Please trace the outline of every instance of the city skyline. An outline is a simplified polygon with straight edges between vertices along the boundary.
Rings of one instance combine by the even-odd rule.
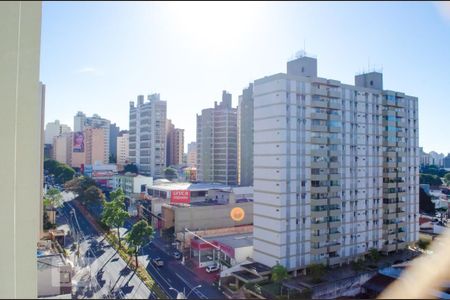
[[[437,3],[293,3],[244,4],[234,3],[205,4],[117,3],[67,3],[49,2],[43,4],[43,16],[41,66],[41,79],[47,86],[45,123],[58,119],[71,127],[74,114],[80,110],[90,115],[97,113],[117,124],[122,129],[128,129],[128,103],[140,95],[159,93],[167,102],[167,117],[185,130],[185,144],[195,140],[195,115],[220,99],[222,89],[232,93],[235,108],[243,88],[263,75],[283,72],[285,63],[298,51],[306,48],[306,53],[315,55],[320,61],[318,68],[319,77],[340,78],[343,83],[352,84],[354,74],[370,67],[383,68],[385,89],[395,88],[419,97],[420,145],[427,151],[449,152],[450,142],[440,138],[440,128],[444,126],[449,105],[443,101],[448,93],[446,86],[447,71],[450,67],[450,58],[447,54],[450,43],[450,18],[445,18]],[[280,22],[264,22],[275,18]],[[190,16],[198,20],[190,23]],[[350,39],[360,35],[362,39]]]

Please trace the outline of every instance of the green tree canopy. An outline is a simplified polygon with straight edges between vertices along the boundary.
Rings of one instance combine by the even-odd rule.
[[[428,195],[420,186],[419,191],[419,211],[422,213],[426,213],[431,215],[435,215],[436,209],[435,210],[435,205],[432,201],[432,199],[430,195]]]
[[[78,199],[84,198],[84,194],[87,189],[92,186],[96,187],[96,184],[94,180],[88,177],[82,176],[81,177],[77,177],[65,183],[65,189],[74,193],[80,198]]]
[[[105,197],[102,191],[102,190],[95,186],[89,186],[84,192],[83,198],[79,199],[85,204],[90,203],[99,202],[103,201]]]
[[[283,266],[277,263],[272,269],[272,279],[273,281],[278,283],[282,281],[287,278],[288,278],[288,274],[287,269]]]
[[[102,220],[107,226],[112,227],[117,229],[117,232],[119,244],[119,248],[121,247],[120,236],[120,230],[119,232],[120,227],[124,225],[125,220],[129,217],[129,213],[123,208],[125,207],[124,202],[125,195],[124,195],[122,190],[120,188],[110,193],[111,198],[111,202],[103,201],[103,207],[104,205],[102,216]]]
[[[164,175],[166,179],[172,180],[177,178],[178,177],[177,174],[177,170],[173,168],[169,167],[168,167],[164,169]]]
[[[136,267],[138,267],[138,254],[141,247],[150,242],[153,236],[154,232],[153,228],[144,220],[142,220],[134,224],[132,228],[126,237],[127,242],[130,248],[135,255],[136,263]]]
[[[326,267],[322,264],[312,264],[308,266],[307,271],[310,275],[314,283],[315,282],[320,282],[326,271]]]
[[[49,189],[44,197],[44,206],[48,206],[59,207],[61,206],[63,201],[63,197],[60,191],[54,188],[50,189]]]
[[[370,250],[369,248],[368,256],[373,262],[377,262],[380,258],[380,254],[376,248],[371,248]]]
[[[53,174],[57,183],[64,183],[67,181],[72,179],[75,174],[75,170],[66,164],[58,162],[58,161],[51,159],[46,159],[44,162],[44,169],[48,171],[49,174]]]
[[[442,181],[437,175],[423,174],[421,172],[419,179],[420,184],[428,184],[432,186],[438,186],[442,185]]]
[[[450,171],[448,174],[447,172],[444,176],[444,179],[447,185],[450,185]]]

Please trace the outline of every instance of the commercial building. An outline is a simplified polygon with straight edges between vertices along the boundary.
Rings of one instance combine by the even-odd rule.
[[[139,173],[147,176],[151,176],[155,178],[159,178],[163,176],[163,171],[166,165],[166,113],[167,105],[166,101],[162,101],[159,94],[153,94],[148,96],[148,102],[144,103],[144,96],[141,95],[137,97],[137,105],[135,106],[133,101],[130,102],[129,150],[130,162],[137,165]]]
[[[70,133],[63,133],[53,138],[52,157],[55,160],[61,163],[64,163],[70,165],[71,161],[72,139],[72,134]]]
[[[117,166],[114,164],[105,164],[98,162],[97,163],[84,165],[82,167],[82,171],[84,175],[90,177],[104,190],[112,190],[114,187],[114,177],[117,173]]]
[[[253,94],[253,84],[250,84],[248,88],[244,89],[241,96],[239,96],[238,113],[238,165],[238,184],[244,186],[253,186],[253,101],[254,103]]]
[[[196,142],[192,142],[187,145],[187,165],[190,167],[196,167],[197,165],[197,144]]]
[[[373,248],[387,253],[406,248],[408,244],[418,240],[419,196],[418,98],[383,89],[382,74],[376,71],[355,76],[355,86],[317,77],[317,60],[311,57],[301,56],[287,63],[287,74],[282,73],[255,80],[254,86],[254,260],[273,267],[278,262],[290,270],[302,269],[313,262],[334,265],[353,260]]]
[[[117,164],[119,169],[122,170],[125,165],[129,163],[129,136],[128,131],[124,131],[120,133],[119,134],[117,138]]]
[[[200,115],[197,114],[197,174],[198,180],[205,182],[216,182],[228,185],[237,185],[237,109],[232,107],[232,95],[223,90],[222,99],[219,105],[215,101],[214,108],[204,109]]]
[[[45,131],[45,144],[52,144],[53,142],[53,138],[62,134],[71,132],[71,128],[68,125],[62,124],[61,125],[59,120],[55,120],[54,122],[50,122],[46,124]]]
[[[143,200],[147,199],[147,189],[153,185],[153,178],[136,174],[128,173],[123,174],[118,174],[113,177],[113,189],[121,188],[124,192],[125,195],[128,200],[128,212],[133,216],[137,216],[137,200]]]
[[[167,149],[167,166],[177,166],[183,164],[184,144],[184,129],[175,128],[171,121],[172,120],[167,120],[166,127],[167,143],[166,141]]]

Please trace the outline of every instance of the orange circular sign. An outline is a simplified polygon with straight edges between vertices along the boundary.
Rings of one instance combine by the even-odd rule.
[[[231,210],[230,215],[231,219],[235,221],[242,221],[244,219],[245,215],[245,213],[243,209],[239,207],[236,207]]]

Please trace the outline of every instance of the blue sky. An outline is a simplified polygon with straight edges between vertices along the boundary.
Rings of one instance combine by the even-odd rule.
[[[57,119],[73,128],[73,116],[80,110],[90,115],[96,113],[115,122],[123,129],[128,129],[129,101],[135,101],[138,94],[159,93],[168,106],[168,116],[178,128],[185,128],[185,143],[195,140],[196,116],[204,108],[212,107],[215,100],[219,102],[223,89],[233,94],[233,106],[237,105],[239,95],[248,83],[265,76],[285,71],[286,62],[298,51],[304,49],[317,57],[319,76],[339,80],[345,83],[353,83],[355,73],[371,67],[383,68],[384,88],[399,91],[419,97],[420,144],[427,151],[450,152],[450,137],[447,130],[450,113],[450,9],[432,2],[362,2],[212,3],[98,2],[43,2],[43,13],[41,53],[41,79],[46,85],[46,122]]]

